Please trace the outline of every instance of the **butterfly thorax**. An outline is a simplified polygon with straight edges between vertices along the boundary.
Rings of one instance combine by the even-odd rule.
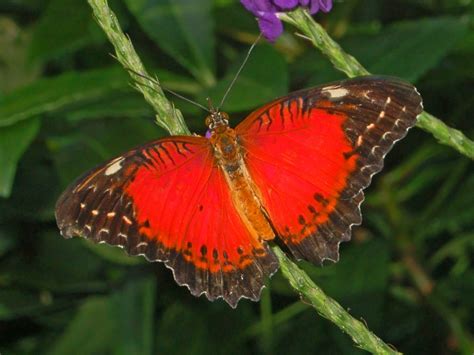
[[[213,148],[215,161],[223,173],[231,191],[233,203],[243,221],[253,236],[258,240],[272,240],[275,236],[273,230],[264,211],[260,192],[253,182],[246,166],[243,153],[235,130],[227,126],[220,126],[213,130],[210,139]]]
[[[210,139],[212,145],[214,149],[214,155],[218,164],[225,168],[227,172],[231,173],[239,168],[242,158],[238,144],[237,140],[237,136],[235,130],[227,126],[220,126],[212,132]]]

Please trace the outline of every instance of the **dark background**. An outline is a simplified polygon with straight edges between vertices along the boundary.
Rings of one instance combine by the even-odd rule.
[[[153,112],[140,95],[129,86],[130,79],[110,55],[112,48],[91,15],[91,10],[84,0],[0,0],[0,235],[0,353],[5,354],[151,354],[251,353],[336,354],[361,353],[341,330],[322,318],[296,295],[279,273],[273,277],[259,304],[242,300],[235,311],[221,301],[210,303],[204,298],[195,298],[172,280],[171,272],[161,264],[148,264],[142,257],[127,258],[120,249],[96,245],[80,239],[62,240],[54,221],[54,202],[69,182],[92,166],[145,141],[167,134],[154,124]],[[432,136],[416,128],[387,156],[385,169],[374,180],[363,206],[364,224],[354,230],[352,241],[341,246],[341,262],[320,267],[299,263],[321,287],[384,340],[407,354],[473,354],[474,313],[474,163],[450,148],[438,144]],[[336,1],[333,12],[316,16],[332,36],[373,73],[395,75],[414,82],[423,96],[426,110],[474,138],[474,2],[466,0],[368,1]],[[235,0],[196,0],[183,10],[184,0],[115,0],[110,3],[150,72],[156,73],[164,85],[204,104],[207,95],[217,102],[257,33],[256,22]],[[232,126],[239,122],[248,111],[285,92],[344,77],[310,44],[294,36],[294,30],[286,25],[287,32],[274,46],[259,44],[224,108],[231,116]],[[204,112],[172,97],[193,132],[204,133]]]

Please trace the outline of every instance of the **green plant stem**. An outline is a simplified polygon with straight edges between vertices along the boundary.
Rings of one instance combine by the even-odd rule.
[[[310,302],[320,315],[334,323],[343,331],[348,334],[359,347],[370,352],[377,354],[400,354],[382,341],[378,337],[368,330],[364,323],[354,318],[335,301],[326,295],[309,277],[309,276],[287,257],[285,253],[278,247],[273,247],[273,250],[279,259],[283,275],[288,279],[292,287],[300,293],[304,299]]]
[[[354,342],[363,349],[379,354],[398,354],[367,329],[363,323],[355,319],[335,301],[324,294],[301,269],[286,256],[282,250],[274,245],[273,250],[278,257],[283,273],[290,283],[304,298],[309,300],[313,306],[321,315],[333,322],[353,338]],[[128,37],[124,35],[114,14],[108,6],[106,0],[88,0],[100,25],[116,49],[117,59],[128,69],[146,75],[144,68]],[[158,123],[172,134],[190,134],[180,114],[165,97],[157,81],[147,81],[145,85],[136,86],[144,95],[146,100],[153,106],[157,113]],[[139,82],[144,79],[131,73],[132,77]],[[264,309],[264,313],[269,311]]]
[[[321,52],[329,58],[335,68],[345,73],[348,77],[352,77],[371,74],[355,58],[344,51],[311,16],[306,10],[300,8],[292,12],[280,15],[280,18],[284,21],[293,25],[303,34],[303,37],[311,41],[314,46],[321,50]],[[443,123],[442,121],[425,111],[418,118],[417,126],[422,129],[430,133],[442,144],[452,147],[462,154],[474,160],[474,142],[468,138],[460,131],[452,128]]]
[[[185,123],[181,112],[175,108],[166,98],[161,88],[157,79],[151,79],[146,71],[131,42],[128,36],[123,33],[117,18],[108,5],[107,0],[88,0],[90,6],[92,7],[95,18],[115,48],[115,55],[117,59],[128,71],[134,82],[135,88],[141,92],[146,100],[154,109],[156,113],[156,123],[174,135],[191,134]],[[140,75],[134,74],[139,73]]]
[[[425,111],[418,117],[417,126],[420,128],[430,133],[442,144],[447,145],[455,149],[462,154],[474,160],[474,142],[468,138],[459,130],[449,127],[442,121]]]

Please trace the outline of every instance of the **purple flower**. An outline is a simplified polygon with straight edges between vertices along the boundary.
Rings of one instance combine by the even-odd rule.
[[[328,12],[332,9],[332,0],[241,0],[242,5],[249,11],[253,13],[257,18],[261,32],[269,41],[273,42],[280,36],[283,31],[283,26],[277,14],[282,12],[291,11],[300,6],[307,7],[312,15],[319,11]]]

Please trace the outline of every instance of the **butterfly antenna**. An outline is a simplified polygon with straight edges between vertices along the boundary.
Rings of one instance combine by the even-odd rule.
[[[143,74],[136,71],[135,70],[128,67],[124,67],[126,70],[134,74],[151,82],[156,85],[161,86],[162,90],[167,92],[181,99],[202,109],[209,113],[210,113],[210,110],[203,105],[200,104],[184,96],[183,96],[172,90],[162,86],[160,82],[156,79]],[[159,91],[155,88],[151,86],[141,82],[136,81],[137,84],[148,88],[156,92],[158,92]],[[116,58],[113,54],[112,57]]]
[[[210,97],[207,97],[208,107],[210,109],[208,109],[210,113],[213,113],[218,111],[213,105],[212,101]]]
[[[235,83],[241,72],[245,66],[253,50],[262,36],[261,32],[249,49],[245,58],[226,91],[218,107],[217,108],[217,112],[222,107],[228,95]]]
[[[203,105],[200,104],[190,99],[175,92],[171,90],[164,87],[162,87],[163,90],[183,100],[200,108],[204,110],[209,113],[211,113],[211,111]]]

